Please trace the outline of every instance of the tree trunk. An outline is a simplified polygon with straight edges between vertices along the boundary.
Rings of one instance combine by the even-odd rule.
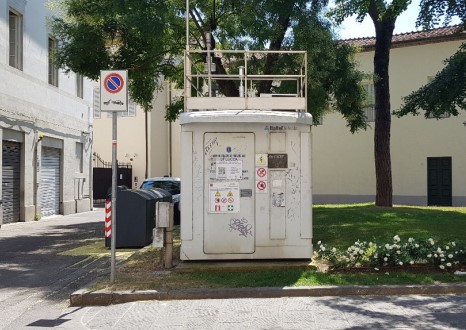
[[[219,89],[223,94],[224,95],[228,97],[235,97],[239,96],[239,91],[238,87],[233,80],[217,80],[217,82]],[[214,73],[219,74],[226,74],[226,71],[221,60],[222,59],[218,57],[212,56],[212,62],[215,63],[217,71]]]
[[[374,145],[376,184],[376,206],[392,207],[392,193],[393,195],[392,183],[390,145],[391,115],[389,77],[389,63],[391,43],[395,23],[394,19],[386,21],[378,22],[375,24],[376,34],[376,39],[374,59],[374,80],[375,102],[375,122]]]
[[[291,15],[290,17],[291,7],[287,13],[282,12],[278,20],[276,28],[276,35],[272,39],[270,43],[269,50],[280,50],[287,30],[290,24]],[[279,58],[278,54],[269,53],[266,55],[266,59],[263,71],[264,75],[272,74],[272,71],[276,63]],[[270,93],[272,86],[273,80],[262,80],[259,84],[258,90],[259,94],[262,93]]]

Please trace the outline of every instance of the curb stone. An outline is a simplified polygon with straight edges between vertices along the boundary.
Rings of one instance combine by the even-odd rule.
[[[273,287],[245,288],[225,288],[213,289],[197,288],[181,290],[170,290],[122,291],[110,291],[106,290],[94,291],[83,289],[77,291],[71,294],[70,299],[70,304],[72,307],[85,306],[100,306],[146,300],[174,300],[209,299],[264,298],[297,297],[347,296],[359,296],[370,295],[374,296],[387,295],[429,295],[452,294],[466,294],[466,284],[438,284],[436,285],[391,285],[369,286],[339,286]]]

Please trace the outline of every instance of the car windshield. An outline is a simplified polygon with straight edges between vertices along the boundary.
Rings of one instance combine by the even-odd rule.
[[[173,195],[180,194],[180,182],[176,181],[147,181],[143,183],[141,187],[143,189],[160,188],[165,190],[169,192],[169,193]]]

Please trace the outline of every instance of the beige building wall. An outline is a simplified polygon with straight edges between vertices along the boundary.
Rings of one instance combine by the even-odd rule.
[[[147,113],[148,129],[148,147],[149,152],[147,173],[147,177],[170,175],[174,176],[179,175],[179,165],[176,160],[179,159],[179,128],[177,123],[169,123],[165,121],[165,112],[166,106],[169,101],[169,89],[167,88],[162,91],[155,93],[151,111]],[[136,106],[136,116],[132,117],[118,117],[117,128],[117,158],[120,163],[128,163],[132,165],[132,188],[138,188],[145,178],[146,168],[145,127],[146,115],[142,108]],[[110,114],[102,113],[100,118],[96,118],[94,122],[94,141],[93,150],[105,161],[111,162],[112,158],[112,119]],[[169,143],[170,139],[170,132],[173,137],[171,149]],[[177,153],[175,157],[173,153]]]
[[[400,118],[392,117],[391,144],[392,171],[394,203],[406,204],[427,205],[427,157],[452,157],[452,185],[453,205],[466,205],[466,128],[463,123],[466,119],[466,114],[463,110],[458,117],[452,117],[439,120],[410,115]],[[322,125],[313,127],[313,191],[315,203],[358,202],[375,200],[375,176],[373,142],[373,122],[368,130],[352,135],[345,126],[345,122],[339,114],[332,113],[325,116]],[[462,41],[447,41],[421,45],[408,46],[392,49],[390,61],[390,83],[392,111],[398,109],[402,103],[402,97],[417,89],[428,81],[428,76],[434,76],[444,66],[443,61],[455,53]],[[373,51],[358,54],[357,59],[360,63],[360,68],[367,73],[373,73]]]
[[[150,152],[149,163],[149,177],[160,176],[166,175],[180,177],[180,135],[181,129],[178,121],[170,123],[165,120],[166,108],[170,101],[174,97],[178,95],[181,91],[173,91],[167,81],[165,90],[157,93],[155,98],[158,102],[154,102],[153,109],[150,114],[150,121],[149,134],[150,138],[149,147]]]

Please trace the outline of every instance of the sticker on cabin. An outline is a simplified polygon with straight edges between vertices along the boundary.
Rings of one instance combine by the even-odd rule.
[[[242,161],[216,161],[216,179],[219,180],[241,180],[242,178]]]
[[[216,213],[220,214],[225,213],[240,213],[240,208],[239,197],[240,195],[239,182],[213,182],[209,184],[209,213]]]
[[[268,163],[268,155],[266,154],[256,154],[255,157],[255,165],[258,167],[267,167]]]

